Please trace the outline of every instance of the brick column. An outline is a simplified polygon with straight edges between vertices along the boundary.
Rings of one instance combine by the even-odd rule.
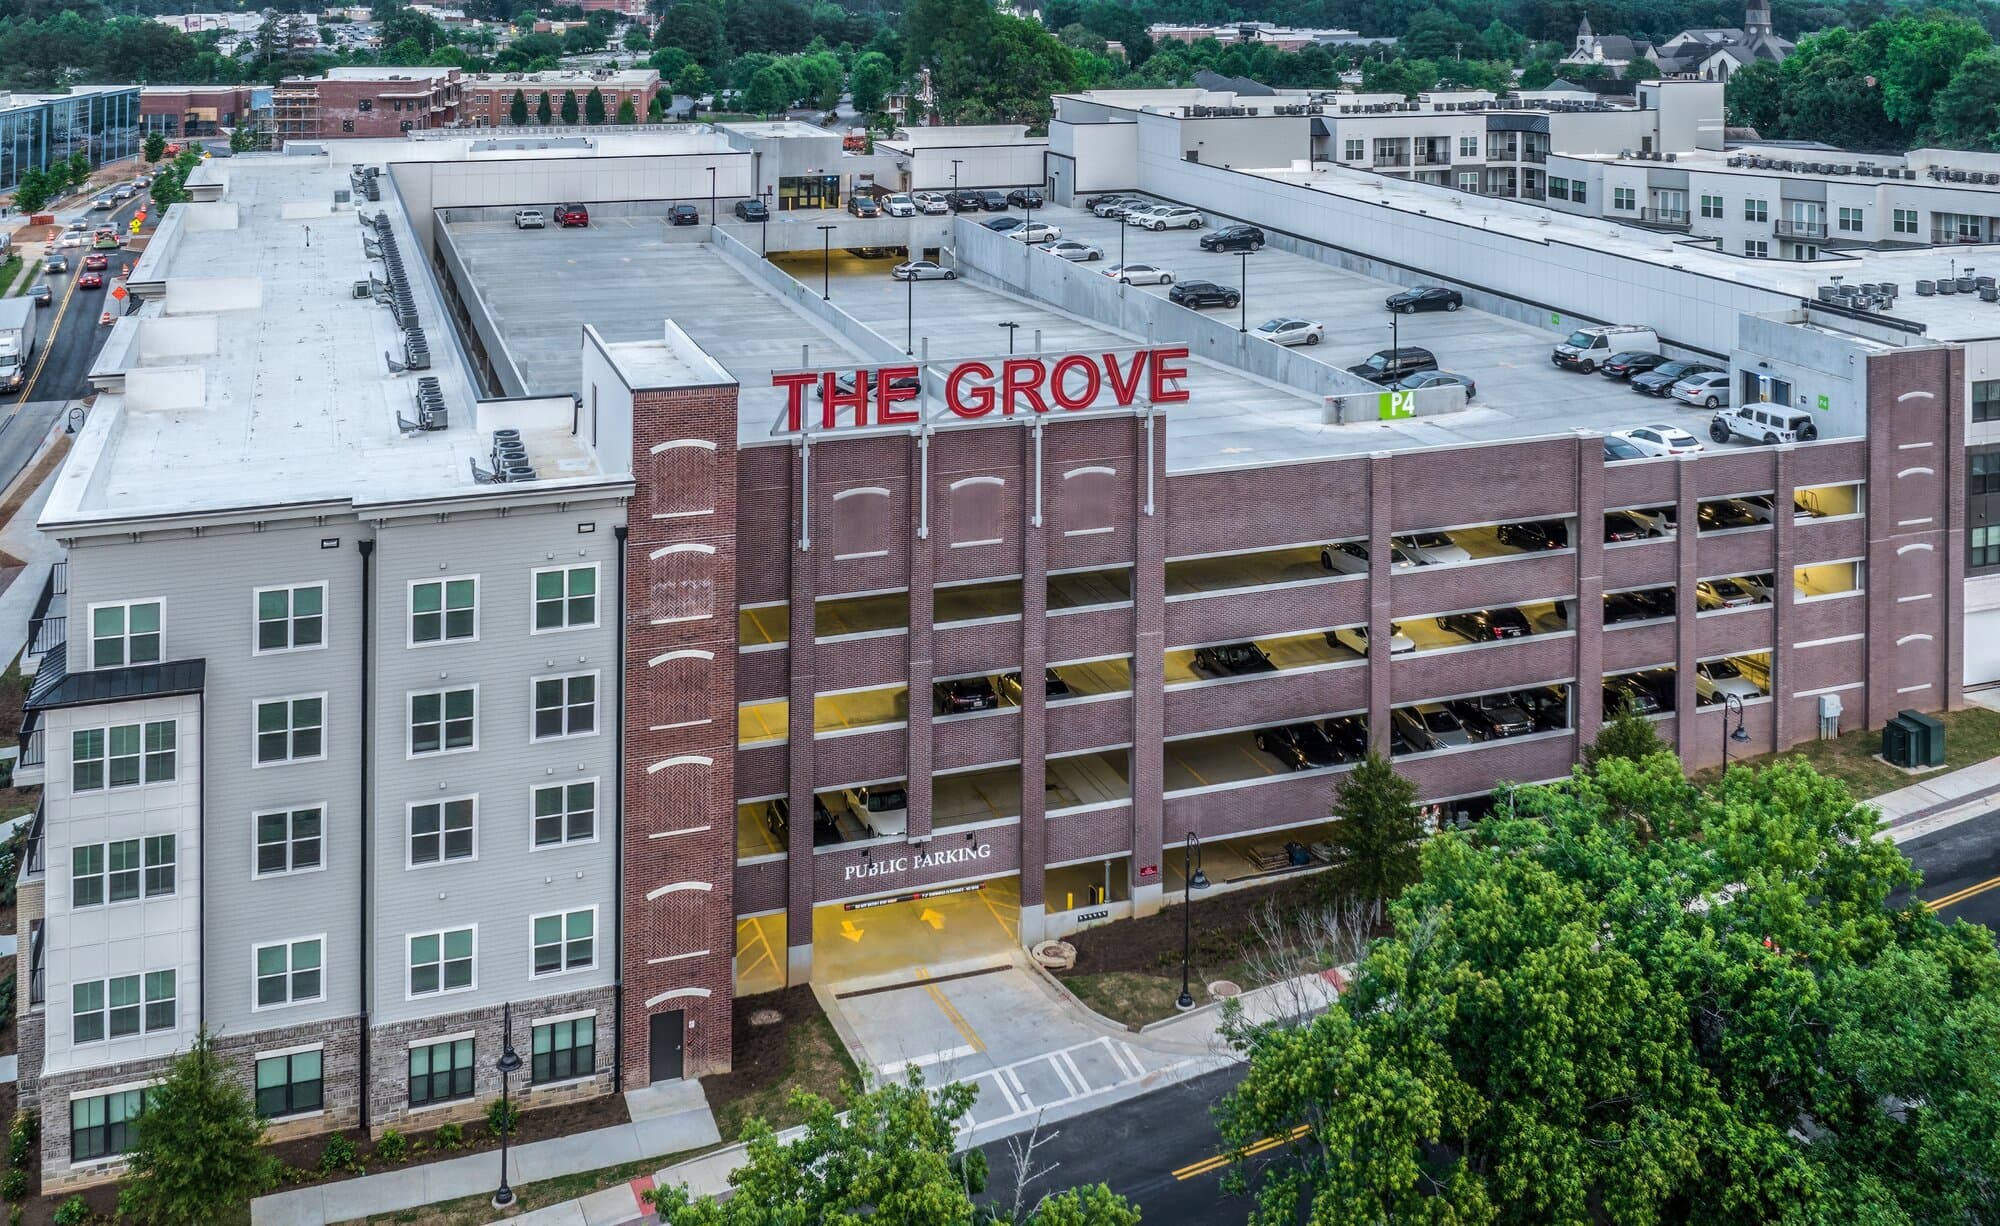
[[[1576,519],[1571,531],[1576,563],[1576,595],[1570,611],[1570,625],[1575,634],[1576,685],[1572,697],[1572,717],[1580,757],[1581,748],[1593,738],[1605,715],[1603,710],[1604,478],[1603,446],[1599,436],[1592,434],[1576,440]]]
[[[1695,585],[1698,577],[1698,527],[1697,465],[1691,453],[1677,458],[1676,479],[1676,678],[1675,716],[1676,746],[1683,761],[1690,769],[1707,764],[1699,729],[1695,667],[1698,650],[1697,606]],[[1715,752],[1719,764],[1721,751],[1710,745],[1706,752]]]
[[[1037,492],[1030,485],[1036,472],[1035,455],[1040,435],[1035,427],[1019,431],[1023,495],[1020,501],[1019,529],[1022,540],[1022,618],[1021,623],[1022,735],[1020,855],[1021,935],[1024,945],[1040,939],[1045,905],[1047,734],[1046,726],[1047,606],[1047,542],[1045,528],[1034,523]]]
[[[1144,417],[1132,419],[1134,555],[1133,593],[1135,634],[1132,667],[1134,738],[1131,762],[1134,884],[1134,914],[1141,917],[1159,910],[1163,881],[1163,867],[1153,877],[1141,881],[1136,874],[1145,865],[1161,866],[1164,814],[1163,789],[1164,687],[1164,571],[1167,482],[1165,464],[1167,417],[1162,413],[1151,425],[1152,448],[1147,447],[1148,427]],[[1148,485],[1153,489],[1153,515],[1145,514]]]
[[[1787,748],[1802,738],[1795,732],[1801,718],[1786,687],[1792,639],[1791,628],[1795,590],[1792,573],[1797,522],[1794,509],[1793,445],[1780,446],[1775,457],[1773,503],[1774,558],[1772,572],[1772,648],[1770,656],[1770,690],[1773,707],[1770,745],[1756,746],[1752,753]],[[1816,720],[1808,720],[1807,725],[1816,728]]]
[[[1388,649],[1374,650],[1375,645],[1390,643],[1394,595],[1391,562],[1393,461],[1387,453],[1373,453],[1368,462],[1369,633],[1370,652],[1367,657],[1369,705],[1367,720],[1370,750],[1387,758],[1391,747],[1392,655]]]
[[[934,669],[935,554],[938,501],[928,485],[924,456],[928,441],[913,435],[906,440],[908,507],[908,694],[906,794],[907,798],[907,841],[914,843],[931,838],[933,822],[933,759],[932,696]],[[931,512],[929,533],[920,539],[918,532],[927,502]]]
[[[793,447],[791,463],[791,531],[785,546],[790,555],[789,620],[789,680],[787,786],[791,818],[788,831],[787,982],[794,987],[810,980],[812,971],[814,882],[813,837],[815,819],[813,789],[816,776],[813,705],[817,689],[816,632],[817,549],[800,550],[797,544],[812,521],[808,515],[811,489],[807,479],[809,464],[802,449]],[[827,527],[820,521],[816,531]]]
[[[626,1086],[650,1083],[650,1020],[655,1014],[682,1013],[684,1077],[727,1070],[731,1064],[731,1005],[733,996],[736,706],[736,386],[635,390],[633,404],[634,497],[630,504],[625,583],[625,729],[622,914],[624,918],[623,1019],[620,1050]],[[708,491],[699,491],[698,463],[661,477],[661,451],[678,451],[689,439],[707,442]],[[705,603],[696,596],[704,576],[710,593]]]

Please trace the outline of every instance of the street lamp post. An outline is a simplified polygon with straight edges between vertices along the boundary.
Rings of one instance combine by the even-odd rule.
[[[1396,308],[1392,307],[1388,309],[1391,316],[1392,338],[1392,353],[1400,351],[1399,330],[1400,313]]]
[[[911,355],[913,351],[913,319],[914,287],[917,277],[913,268],[906,278],[906,355]]]
[[[770,219],[771,197],[771,188],[767,185],[761,192],[764,202],[764,207],[760,239],[760,254],[768,255],[768,228]]]
[[[951,161],[952,169],[952,189],[955,197],[959,186],[959,167],[964,159],[954,159]],[[955,199],[952,206],[955,212],[957,207]]]
[[[1008,334],[1008,352],[1011,357],[1015,351],[1015,332],[1021,326],[1018,322],[1002,321],[997,325],[1001,328],[1006,329]]]
[[[717,167],[711,166],[707,168],[711,181],[711,198],[710,221],[711,226],[717,223],[717,181],[716,177]]]
[[[1247,333],[1247,249],[1239,249],[1239,305],[1240,309],[1239,334]]]
[[[503,1052],[495,1064],[502,1077],[501,1179],[491,1203],[495,1209],[505,1209],[514,1203],[515,1195],[508,1181],[508,1146],[513,1123],[510,1096],[510,1076],[522,1069],[523,1061],[512,1045],[511,1006],[510,1002],[503,1006]]]
[[[1190,987],[1191,945],[1191,892],[1196,889],[1206,889],[1209,883],[1200,866],[1200,840],[1194,832],[1188,832],[1184,846],[1184,897],[1183,986],[1176,1003],[1177,1009],[1184,1011],[1192,1009],[1195,1004]]]
[[[822,224],[817,227],[823,236],[823,301],[830,301],[830,235],[837,227],[831,224]]]
[[[1726,694],[1724,698],[1725,710],[1723,722],[1724,734],[1722,748],[1722,760],[1725,771],[1729,763],[1730,751],[1730,742],[1746,743],[1751,739],[1744,727],[1744,705],[1742,699],[1734,694]],[[1734,729],[1730,729],[1730,720],[1733,714],[1734,720]]]

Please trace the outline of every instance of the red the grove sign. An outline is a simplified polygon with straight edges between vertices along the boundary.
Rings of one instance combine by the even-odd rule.
[[[1181,403],[1190,398],[1179,382],[1186,377],[1187,347],[1165,347],[1132,351],[1008,357],[997,364],[973,359],[952,366],[943,379],[945,401],[950,412],[962,418],[1084,410],[1093,407],[1107,390],[1117,407],[1130,407],[1143,395],[1152,404]],[[844,386],[841,371],[773,373],[772,384],[787,391],[786,427],[794,432],[805,428],[808,390],[817,390],[820,429],[920,424],[921,414],[915,407],[897,407],[919,399],[921,370],[915,365],[853,370],[851,387]]]

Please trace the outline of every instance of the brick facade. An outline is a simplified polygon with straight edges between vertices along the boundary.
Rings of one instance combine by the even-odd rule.
[[[501,1075],[494,1066],[504,1049],[503,1007],[491,1007],[373,1028],[371,1032],[370,1132],[378,1136],[390,1126],[410,1130],[433,1128],[443,1123],[483,1119],[491,1101],[501,1096]],[[512,1041],[525,1066],[510,1082],[510,1092],[527,1110],[574,1098],[593,1097],[611,1090],[614,989],[602,988],[514,1003]],[[537,1020],[586,1012],[595,1013],[595,1074],[589,1078],[573,1079],[539,1090],[532,1085],[532,1029]],[[472,1097],[412,1108],[409,1102],[408,1052],[413,1045],[420,1046],[467,1033],[474,1039],[474,1078]]]
[[[100,1067],[40,1079],[37,1092],[42,1134],[42,1191],[46,1195],[118,1179],[127,1168],[122,1158],[115,1156],[72,1167],[69,1105],[73,1096],[89,1097],[88,1092],[98,1088],[127,1087],[152,1081],[162,1077],[172,1058],[164,1057]]]
[[[360,1019],[353,1017],[240,1035],[224,1034],[216,1036],[216,1050],[228,1062],[233,1077],[246,1093],[254,1095],[256,1063],[260,1055],[318,1045],[322,1050],[322,1111],[316,1114],[267,1125],[267,1138],[277,1140],[353,1127],[359,1122],[359,1065]]]

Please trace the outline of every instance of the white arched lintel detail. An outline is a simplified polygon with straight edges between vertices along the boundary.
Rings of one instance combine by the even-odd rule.
[[[1935,399],[1935,392],[1918,390],[1904,392],[1897,396],[1898,403],[1914,399]]]
[[[853,487],[836,492],[833,496],[833,501],[837,502],[853,496],[868,495],[888,497],[891,492],[885,487],[873,486]]]
[[[700,649],[680,649],[663,653],[647,661],[647,667],[655,667],[670,660],[681,658],[698,658],[712,662],[715,657],[713,652]]]
[[[1919,633],[1904,636],[1896,640],[1896,646],[1901,646],[1913,642],[1928,642],[1933,641],[1933,636],[1927,633]]]
[[[1108,466],[1086,466],[1070,470],[1062,474],[1062,479],[1066,481],[1075,477],[1090,475],[1116,476],[1116,469]]]
[[[717,449],[717,444],[713,440],[689,438],[666,441],[652,446],[649,450],[650,454],[657,455],[669,450],[693,447],[707,450],[712,452]]]
[[[1901,546],[1897,549],[1898,556],[1914,551],[1931,551],[1935,548],[1931,543],[1912,543]]]
[[[693,552],[713,555],[716,551],[715,546],[701,543],[680,543],[666,546],[652,552],[648,555],[649,559],[657,559],[670,554],[676,553]]]
[[[1898,479],[1915,475],[1935,475],[1935,470],[1927,466],[1917,466],[1900,470],[1896,475]]]
[[[948,488],[953,491],[964,487],[989,485],[994,486],[1005,486],[1005,481],[1002,477],[984,475],[958,479],[951,482]]]
[[[689,891],[710,892],[713,888],[712,882],[682,881],[658,887],[646,894],[646,900],[650,902],[671,893]]]
[[[679,988],[662,992],[646,1000],[645,1007],[651,1009],[668,1000],[688,998],[708,999],[712,994],[711,990],[704,988]]]
[[[713,758],[705,755],[683,755],[662,760],[647,767],[647,774],[654,774],[666,768],[677,765],[698,764],[713,766],[714,762]]]

